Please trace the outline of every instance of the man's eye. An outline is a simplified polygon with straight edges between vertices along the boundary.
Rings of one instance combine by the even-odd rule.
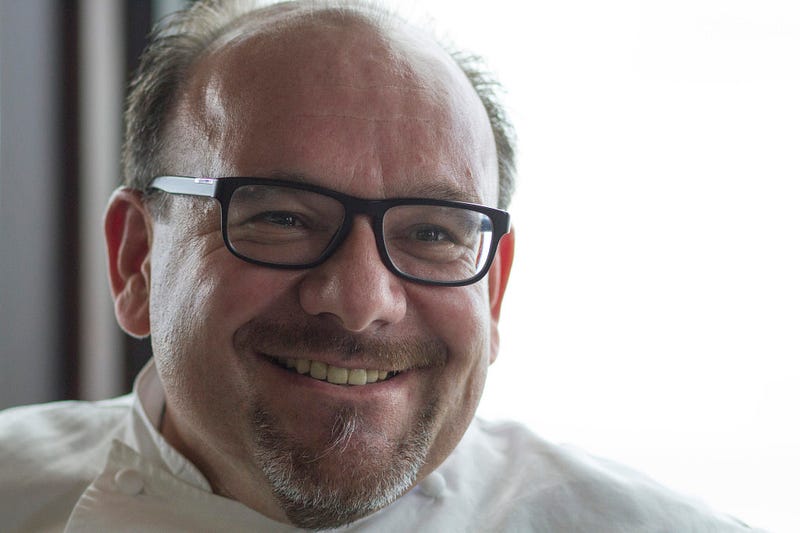
[[[269,211],[267,212],[259,213],[258,215],[251,218],[248,222],[251,224],[268,224],[277,226],[297,228],[299,227],[303,227],[304,225],[300,218],[295,213],[276,211]]]
[[[439,227],[429,226],[427,227],[422,227],[414,229],[412,233],[413,239],[417,241],[426,242],[453,241],[448,232]]]

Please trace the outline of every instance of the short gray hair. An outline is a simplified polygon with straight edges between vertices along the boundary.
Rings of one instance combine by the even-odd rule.
[[[217,38],[223,35],[244,17],[267,7],[291,9],[293,3],[255,0],[198,0],[189,7],[170,16],[155,28],[140,61],[137,72],[131,84],[126,103],[124,141],[122,155],[123,182],[125,186],[144,192],[152,177],[169,172],[163,159],[165,142],[163,135],[169,114],[174,105],[181,86],[193,64]],[[498,97],[502,85],[488,73],[480,56],[449,49],[443,46],[463,71],[481,100],[489,118],[494,137],[498,161],[499,187],[498,207],[507,209],[514,191],[516,168],[514,130]],[[400,20],[396,15],[360,0],[342,0],[327,2],[312,1],[299,3],[326,10],[334,9],[366,18],[380,26],[388,17]]]

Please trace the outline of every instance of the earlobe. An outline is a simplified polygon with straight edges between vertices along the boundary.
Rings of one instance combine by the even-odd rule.
[[[501,307],[509,278],[514,256],[515,242],[515,234],[513,226],[510,232],[501,239],[494,261],[488,275],[489,281],[489,296],[491,319],[491,346],[490,363],[495,363],[499,350],[499,330],[498,330]]]
[[[119,188],[113,193],[106,212],[105,225],[109,279],[117,320],[122,329],[132,336],[143,337],[149,335],[150,251],[152,239],[152,219],[142,200],[140,192],[125,188]]]

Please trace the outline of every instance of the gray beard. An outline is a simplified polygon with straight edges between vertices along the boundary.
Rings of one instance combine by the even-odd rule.
[[[256,459],[288,519],[296,526],[314,530],[335,528],[352,522],[389,505],[414,485],[432,442],[433,428],[438,402],[434,400],[420,413],[412,431],[403,439],[380,446],[371,444],[366,435],[352,436],[370,431],[355,408],[342,408],[337,412],[328,443],[320,450],[310,448],[307,443],[297,441],[283,432],[277,417],[262,408],[253,415],[256,447]]]

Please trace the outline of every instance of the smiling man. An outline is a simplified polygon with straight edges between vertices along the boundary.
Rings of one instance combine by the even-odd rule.
[[[493,83],[459,56],[450,55],[424,33],[373,6],[300,2],[257,8],[246,3],[200,1],[155,33],[128,99],[124,185],[111,197],[106,220],[110,283],[119,324],[128,334],[151,339],[155,359],[140,374],[133,396],[94,404],[71,403],[15,409],[4,414],[0,429],[11,438],[2,445],[1,506],[3,530],[134,531],[291,531],[297,528],[387,531],[736,531],[740,527],[625,470],[543,442],[519,426],[473,420],[490,366],[498,354],[498,319],[515,246],[507,212],[514,168],[510,131],[492,95]]]
[[[498,167],[489,119],[476,92],[457,65],[422,35],[352,14],[295,7],[258,13],[220,34],[191,65],[170,106],[161,171],[180,176],[161,176],[144,187],[120,190],[112,199],[109,214],[112,281],[120,323],[130,334],[151,335],[158,372],[167,396],[161,430],[169,443],[201,469],[215,491],[279,520],[311,527],[341,525],[386,506],[448,457],[472,419],[496,345],[492,340],[511,257],[511,239],[504,241],[488,280],[480,280],[509,224],[504,213],[483,207],[498,205]]]

